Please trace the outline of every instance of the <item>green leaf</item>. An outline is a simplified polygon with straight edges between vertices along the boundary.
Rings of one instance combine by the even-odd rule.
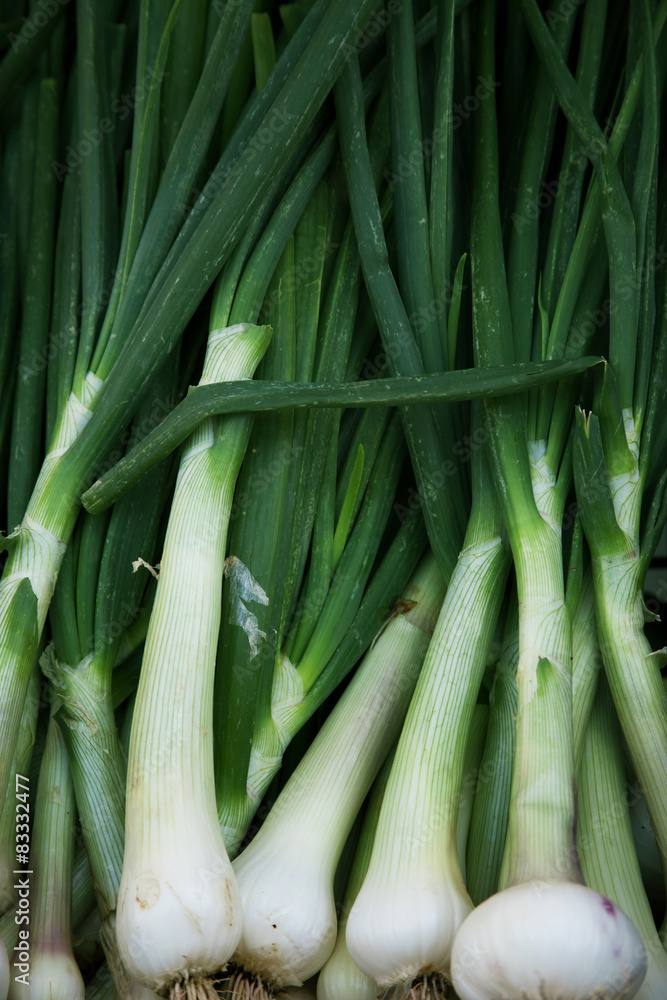
[[[338,564],[347,540],[351,524],[354,509],[362,478],[364,465],[364,449],[360,443],[357,454],[339,518],[334,535],[332,562],[334,571]]]
[[[470,369],[434,375],[409,376],[343,384],[263,382],[258,380],[220,383],[193,388],[185,399],[138,445],[82,496],[83,505],[94,514],[103,510],[151,468],[168,455],[207,417],[221,413],[263,412],[287,409],[388,406],[447,401],[456,401],[516,394],[557,379],[576,375],[601,362],[600,358],[589,357],[565,362],[554,361],[518,364],[484,369]]]

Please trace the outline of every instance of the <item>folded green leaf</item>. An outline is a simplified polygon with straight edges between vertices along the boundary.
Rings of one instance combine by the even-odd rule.
[[[520,364],[484,369],[471,369],[434,375],[409,376],[343,384],[262,382],[232,382],[195,387],[167,418],[120,462],[83,494],[82,501],[89,512],[98,513],[112,503],[132,484],[175,449],[206,417],[224,413],[255,412],[308,407],[350,407],[389,406],[448,401],[458,401],[520,393],[539,385],[577,374],[603,361],[595,356],[565,362],[553,361]]]

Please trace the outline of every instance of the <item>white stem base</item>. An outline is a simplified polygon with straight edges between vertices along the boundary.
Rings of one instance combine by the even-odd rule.
[[[628,1000],[638,992],[646,974],[647,958],[640,936],[631,922],[611,901],[584,886],[575,883],[534,881],[516,885],[491,897],[474,910],[461,926],[454,943],[451,966],[453,985],[461,1000],[587,1000],[593,997]]]

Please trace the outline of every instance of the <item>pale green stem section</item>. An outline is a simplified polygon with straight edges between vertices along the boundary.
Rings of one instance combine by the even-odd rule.
[[[649,812],[664,871],[667,873],[667,696],[661,679],[659,655],[654,654],[643,630],[644,611],[638,552],[634,549],[593,559],[593,568],[599,641],[606,672],[623,731]]]
[[[12,762],[4,804],[0,818],[0,914],[5,913],[12,905],[17,897],[14,885],[16,878],[13,873],[16,867],[16,775],[27,776],[34,746],[42,678],[38,666],[35,665],[31,675]]]
[[[459,801],[457,823],[457,850],[462,876],[466,881],[466,850],[476,790],[480,781],[480,766],[483,754],[489,715],[489,707],[479,703],[474,709],[463,762],[463,776]]]
[[[663,1000],[667,995],[667,958],[658,935],[643,883],[633,839],[628,804],[621,734],[607,683],[602,677],[585,735],[578,772],[578,849],[586,884],[611,900],[631,919],[642,937],[648,959],[648,968],[646,976],[636,1000]]]
[[[10,1000],[26,997],[30,1000],[84,1000],[84,983],[73,954],[71,942],[71,887],[74,846],[75,800],[65,744],[57,724],[52,717],[49,724],[35,802],[30,862],[32,874],[30,878],[29,971],[27,988],[14,977],[10,989]]]
[[[490,714],[485,745],[471,820],[467,849],[467,888],[473,902],[476,906],[497,891],[505,848],[515,745],[515,719],[517,708],[516,672],[518,661],[518,626],[515,607],[512,623],[507,627],[490,697]]]
[[[282,652],[276,660],[273,676],[271,702],[271,715],[256,725],[248,768],[247,794],[243,800],[223,800],[219,805],[219,821],[227,849],[231,857],[235,856],[266,792],[281,766],[284,752],[303,722],[303,703],[307,693],[307,688],[298,670]]]
[[[89,420],[102,383],[90,372],[78,399],[73,393],[59,418],[49,452],[46,456],[22,522],[13,534],[0,542],[0,547],[7,548],[9,553],[0,584],[0,789],[5,790],[31,671],[37,654],[37,647],[64,554],[78,514],[79,504],[75,493],[52,488],[60,462]],[[37,602],[37,618],[21,623],[21,633],[17,635],[17,625],[11,621],[12,603],[23,580],[29,580]]]
[[[69,755],[84,842],[89,859],[101,921],[100,938],[108,961],[116,976],[118,994],[122,998],[129,996],[131,987],[117,953],[115,920],[118,893],[123,861],[125,794],[125,775],[114,715],[108,700],[108,692],[91,655],[75,668],[56,660],[52,645],[42,659],[43,669],[52,682],[54,716],[61,728]]]
[[[7,952],[10,955],[17,941],[18,927],[15,921],[15,910],[10,910],[0,918],[0,936]]]
[[[565,604],[560,529],[545,521],[531,522],[529,531],[521,531],[512,539],[519,605],[519,659],[517,671],[518,699],[515,758],[507,839],[508,863],[503,868],[500,887],[536,880],[580,879],[574,841],[575,811],[571,662],[572,652],[571,625]]]
[[[125,778],[114,716],[107,701],[105,687],[94,667],[92,656],[74,668],[54,660],[52,646],[42,660],[44,670],[52,680],[54,714],[62,729],[69,755],[77,797],[82,832],[95,884],[101,917],[104,922],[115,911],[123,859],[125,795]],[[89,789],[104,789],[104,795],[91,795]]]
[[[456,825],[466,743],[478,690],[493,634],[502,596],[503,584],[508,565],[507,555],[499,534],[470,543],[469,536],[458,560],[402,733],[383,807],[376,841],[378,858],[373,860],[373,867],[380,863],[387,878],[402,879],[416,864],[420,869],[430,864],[441,871],[444,863],[456,885],[462,882],[456,848]]]
[[[595,602],[591,568],[588,567],[585,572],[579,600],[572,616],[573,665],[572,678],[573,724],[575,767],[579,768],[586,732],[598,684],[599,672],[602,667],[602,660],[597,635],[597,626],[595,614]]]
[[[128,827],[134,826],[133,816],[160,817],[154,833],[168,837],[171,819],[181,820],[185,802],[194,822],[207,810],[209,774],[199,773],[211,750],[212,726],[209,719],[206,674],[212,674],[211,636],[219,631],[218,593],[221,588],[226,537],[219,529],[229,511],[239,459],[231,470],[224,463],[210,419],[192,437],[182,456],[160,571],[159,586],[147,639],[133,721],[128,774]],[[155,782],[155,771],[165,769],[174,779],[173,797],[163,802],[166,781]]]

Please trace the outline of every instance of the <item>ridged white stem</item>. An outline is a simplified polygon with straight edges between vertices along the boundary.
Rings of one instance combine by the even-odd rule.
[[[580,597],[573,615],[572,626],[573,663],[572,671],[573,729],[575,764],[579,766],[586,731],[595,696],[599,673],[603,665],[597,635],[594,592],[591,571],[587,568],[583,581]]]
[[[398,734],[421,666],[445,587],[432,556],[427,557],[404,596],[417,605],[391,620],[364,658],[356,674],[248,848],[233,862],[243,902],[243,932],[235,958],[238,963],[275,986],[300,985],[320,969],[333,951],[336,935],[336,917],[333,889],[334,873],[346,838],[376,772]]]
[[[517,671],[518,703],[515,758],[505,856],[501,873],[501,886],[536,880],[580,879],[574,843],[575,816],[571,676],[572,639],[570,619],[565,604],[560,533],[546,523],[542,529],[520,539],[514,551],[519,603],[519,657]]]
[[[153,989],[181,991],[181,983],[196,985],[225,966],[237,944],[241,929],[238,891],[217,820],[212,746],[214,670],[221,611],[221,593],[227,529],[235,483],[251,426],[247,417],[208,419],[189,439],[182,457],[167,530],[154,608],[151,616],[134,713],[128,767],[125,853],[117,911],[117,938],[123,962],[134,977]],[[202,382],[246,378],[252,374],[268,344],[269,330],[244,324],[211,334]]]
[[[452,578],[399,743],[382,808],[369,871],[348,919],[347,944],[353,959],[365,973],[382,987],[408,982],[429,972],[447,973],[454,934],[472,906],[463,881],[457,851],[457,817],[465,749],[470,723],[494,630],[509,560],[499,533],[499,523],[483,518],[479,537],[473,520]]]

